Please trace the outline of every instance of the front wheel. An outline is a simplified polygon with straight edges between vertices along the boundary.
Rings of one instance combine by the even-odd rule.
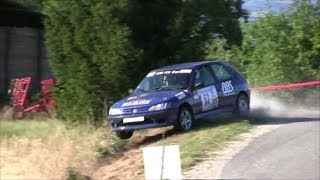
[[[242,94],[241,93],[238,97],[237,101],[236,110],[237,115],[241,116],[239,117],[244,117],[248,116],[250,107],[249,104],[249,100],[247,96],[248,95]]]
[[[133,131],[132,130],[130,131],[116,131],[116,134],[119,139],[128,139],[133,135]]]
[[[185,107],[184,107],[179,110],[179,112],[177,122],[175,126],[175,129],[179,130],[186,131],[190,130],[192,128],[193,118],[194,120],[193,115],[193,114],[189,108]]]

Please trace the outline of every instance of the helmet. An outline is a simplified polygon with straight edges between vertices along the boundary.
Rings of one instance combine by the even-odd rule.
[[[173,85],[177,84],[176,83],[176,77],[171,75],[168,75],[164,77],[163,82],[164,86]]]

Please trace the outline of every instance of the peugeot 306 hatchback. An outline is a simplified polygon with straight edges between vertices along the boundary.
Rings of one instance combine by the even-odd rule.
[[[207,61],[203,62],[198,62],[181,64],[169,66],[154,70],[147,74],[130,96],[126,97],[112,105],[109,111],[108,121],[109,119],[113,131],[115,131],[118,137],[122,139],[126,139],[131,137],[134,130],[168,126],[173,126],[177,129],[184,131],[188,131],[192,128],[193,122],[199,119],[215,115],[219,113],[235,112],[241,115],[245,115],[249,112],[250,92],[246,79],[237,71],[231,67],[224,61]]]

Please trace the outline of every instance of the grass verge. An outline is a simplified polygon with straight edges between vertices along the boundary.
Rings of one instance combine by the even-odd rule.
[[[70,128],[63,123],[56,120],[23,120],[16,121],[0,120],[0,163],[1,179],[45,179],[50,177],[52,179],[62,179],[67,177],[70,169],[79,172],[84,175],[89,175],[95,170],[99,157],[112,154],[123,147],[127,141],[118,140],[114,135],[104,128],[97,129],[87,126],[77,126]]]
[[[0,140],[1,146],[0,153],[1,159],[0,163],[1,179],[59,179],[76,177],[89,177],[96,173],[95,179],[110,179],[118,177],[123,179],[125,177],[133,179],[143,179],[143,174],[142,147],[147,146],[154,146],[176,144],[180,145],[182,168],[185,169],[191,167],[213,152],[223,147],[241,133],[246,132],[252,127],[248,120],[240,120],[229,118],[216,118],[212,119],[203,120],[195,125],[192,131],[184,133],[178,133],[169,127],[165,128],[139,131],[129,140],[119,140],[112,132],[108,131],[105,127],[98,129],[86,126],[76,126],[68,129],[65,124],[55,120],[46,121],[42,120],[24,120],[16,121],[0,120]],[[117,158],[110,159],[104,164],[99,161],[102,157],[112,155]],[[165,139],[162,139],[162,133],[165,133]]]
[[[250,124],[248,120],[235,120],[230,118],[228,119],[207,119],[196,125],[192,131],[185,133],[175,134],[166,138],[165,140],[157,142],[155,145],[161,145],[178,144],[180,147],[180,151],[182,164],[182,168],[185,169],[189,168],[193,166],[204,158],[208,156],[208,154],[212,155],[212,152],[224,147],[228,142],[232,140],[238,135],[245,132],[249,131],[252,125]]]

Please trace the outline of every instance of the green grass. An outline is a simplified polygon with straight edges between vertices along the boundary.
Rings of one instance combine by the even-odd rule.
[[[178,144],[180,147],[180,151],[182,164],[182,168],[185,169],[189,168],[193,166],[211,153],[212,156],[212,152],[221,148],[225,146],[227,142],[229,142],[234,139],[238,135],[242,133],[246,132],[250,129],[252,125],[246,120],[237,120],[228,118],[226,119],[217,119],[215,120],[211,119],[205,120],[200,123],[191,131],[186,133],[176,134],[169,136],[165,139],[156,143],[155,145],[161,145]]]

